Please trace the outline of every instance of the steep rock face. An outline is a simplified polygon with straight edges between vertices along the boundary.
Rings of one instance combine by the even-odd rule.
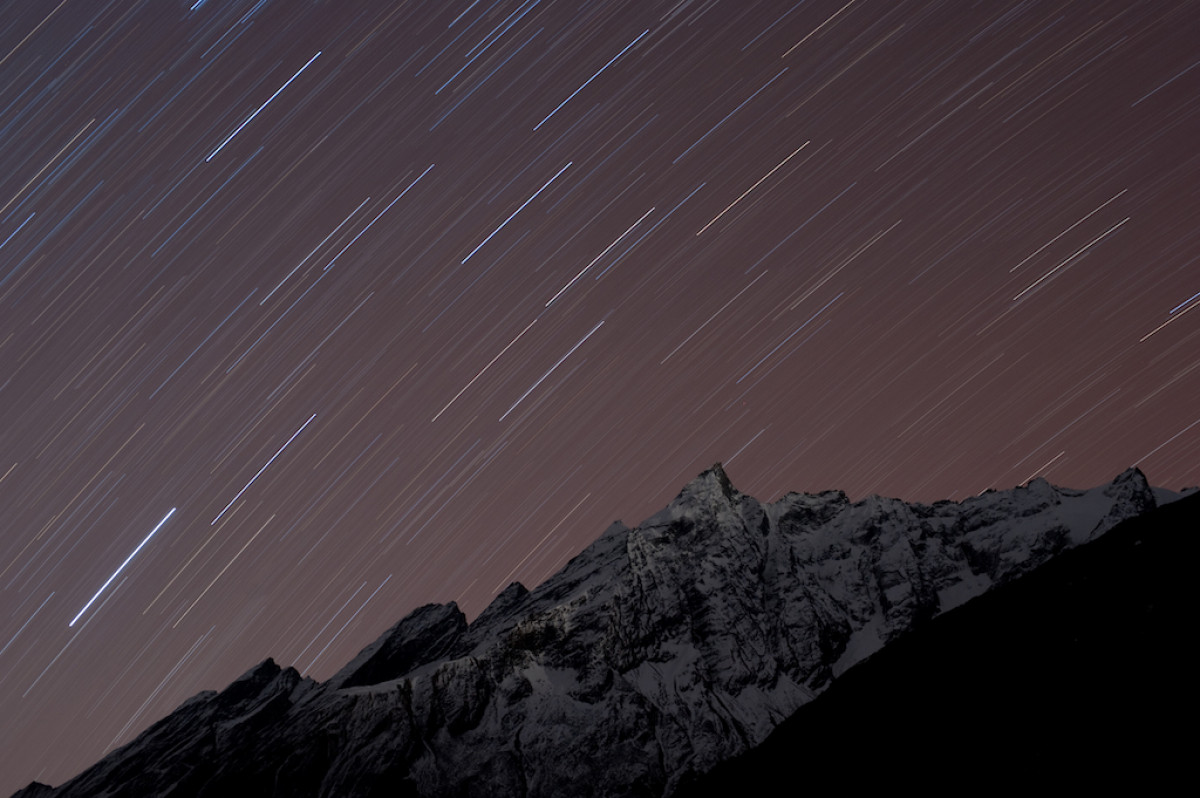
[[[968,784],[989,795],[1023,794],[1034,784],[1049,792],[1059,786],[1074,794],[1171,794],[1193,778],[1194,740],[1179,731],[1178,719],[1194,717],[1200,701],[1194,689],[1192,638],[1178,633],[1195,625],[1195,568],[1200,556],[1200,494],[1179,499],[1122,524],[1094,543],[1065,552],[1027,576],[997,588],[913,631],[850,671],[776,728],[764,743],[694,780],[685,779],[676,795],[694,797],[771,794],[797,776],[797,754],[820,767],[803,767],[804,789],[817,795],[843,793],[850,773],[856,794],[897,794],[910,785],[923,794],[960,794]]]
[[[927,506],[876,497],[852,504],[843,493],[790,494],[769,505],[738,492],[718,465],[691,481],[668,507],[631,529],[618,523],[535,591],[511,585],[469,626],[455,605],[429,605],[412,612],[322,686],[266,662],[219,694],[200,694],[140,737],[53,793],[57,795],[215,795],[248,788],[281,795],[668,795],[685,774],[700,772],[761,742],[782,721],[845,670],[900,634],[990,588],[1029,572],[1058,553],[1156,505],[1141,473],[1131,469],[1103,488],[1074,492],[1037,480],[1021,488]]]
[[[325,684],[329,688],[336,689],[380,682],[400,676],[419,666],[439,658],[449,651],[467,628],[466,618],[456,606],[431,604],[417,609],[396,624],[373,643],[364,649]]]
[[[269,659],[250,670],[219,693],[207,691],[193,697],[133,741],[74,779],[58,791],[48,793],[30,792],[28,788],[17,794],[46,795],[70,794],[91,796],[167,794],[194,795],[219,772],[222,762],[236,757],[253,744],[258,734],[269,735],[271,729],[306,690],[316,686],[312,680],[304,679],[292,668],[282,669]]]

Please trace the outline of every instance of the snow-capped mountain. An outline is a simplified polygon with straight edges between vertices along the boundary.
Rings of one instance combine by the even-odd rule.
[[[1200,494],[1193,494],[1121,523],[1097,541],[1062,553],[1019,580],[1013,580],[905,635],[846,673],[775,729],[765,742],[695,778],[684,778],[673,798],[726,798],[731,795],[851,794],[1014,795],[1029,793],[1170,795],[1194,780],[1194,737],[1185,729],[1200,708],[1195,682],[1196,563],[1200,562]]]
[[[1087,492],[1054,487],[1040,478],[1023,487],[925,506],[875,496],[852,504],[843,493],[791,494],[767,505],[737,491],[718,464],[691,481],[669,506],[632,529],[618,523],[532,593],[514,582],[470,625],[454,603],[418,608],[382,635],[328,681],[319,684],[267,659],[219,693],[200,693],[130,743],[56,790],[35,783],[17,795],[400,795],[593,796],[669,795],[683,779],[748,750],[848,669],[897,637],[988,590],[1030,572],[1065,550],[1092,540],[1118,523],[1156,508],[1156,492],[1135,468]]]

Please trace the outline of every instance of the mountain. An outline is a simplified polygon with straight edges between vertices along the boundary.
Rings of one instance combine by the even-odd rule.
[[[719,464],[696,477],[666,508],[632,529],[617,523],[534,592],[512,583],[470,625],[455,604],[422,606],[393,626],[330,679],[320,684],[268,659],[219,692],[201,692],[137,738],[56,790],[34,783],[19,796],[210,796],[248,793],[303,796],[448,795],[591,796],[662,795],[763,742],[781,723],[868,656],[997,585],[1012,582],[1124,521],[1153,511],[1162,497],[1135,468],[1087,492],[1054,487],[1040,478],[1020,488],[925,506],[875,496],[852,504],[842,492],[793,493],[766,505],[735,490]]]
[[[845,675],[779,726],[764,743],[682,786],[675,798],[725,797],[738,790],[753,794],[795,781],[798,759],[820,766],[805,769],[804,789],[820,793],[853,775],[854,793],[893,792],[907,784],[935,794],[1011,794],[1065,787],[1074,794],[1169,794],[1193,779],[1194,744],[1186,725],[1199,709],[1194,680],[1195,571],[1200,558],[1200,495],[1192,495],[1120,524],[1095,543],[1065,552],[1026,577],[1008,583],[906,635]]]

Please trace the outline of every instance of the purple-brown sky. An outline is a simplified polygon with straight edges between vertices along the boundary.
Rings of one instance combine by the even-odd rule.
[[[840,489],[927,501],[1015,485],[1041,473],[1057,484],[1089,487],[1137,463],[1158,486],[1200,483],[1200,96],[1200,10],[1194,2],[941,2],[686,0],[377,2],[274,0],[52,0],[6,4],[0,37],[0,794],[36,779],[58,784],[201,689],[220,688],[267,655],[322,679],[415,605],[455,600],[471,618],[510,580],[536,585],[618,518],[636,524],[710,463],[723,461],[738,488],[768,501],[789,490]]]

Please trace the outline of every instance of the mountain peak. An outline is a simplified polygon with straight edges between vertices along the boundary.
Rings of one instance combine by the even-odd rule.
[[[1135,466],[1132,466],[1113,479],[1111,483],[1102,489],[1102,494],[1114,504],[1095,533],[1099,534],[1113,526],[1124,518],[1142,514],[1156,508],[1158,504],[1154,491],[1142,471]]]
[[[689,497],[694,498],[702,496],[721,497],[728,501],[733,499],[739,493],[732,483],[719,461],[708,468],[689,481],[680,492],[674,502],[678,502]]]
[[[428,604],[414,610],[362,651],[326,683],[333,689],[375,684],[400,677],[416,668],[448,653],[468,627],[465,617],[454,601],[446,604]]]
[[[425,605],[406,615],[324,684],[313,683],[267,659],[220,693],[202,694],[52,795],[103,795],[114,784],[137,794],[207,795],[253,789],[298,795],[473,794],[516,796],[671,794],[681,779],[756,746],[783,720],[872,653],[945,611],[1042,565],[1063,552],[1154,506],[1153,495],[1136,469],[1090,491],[1058,489],[1039,479],[1028,486],[929,506],[878,497],[851,504],[842,493],[790,494],[767,506],[736,490],[719,463],[691,480],[666,508],[632,529],[617,523],[533,592],[511,583],[470,626],[455,603]]]
[[[741,494],[734,486],[720,463],[716,463],[688,482],[673,501],[671,505],[711,504],[715,502],[723,504],[733,504]]]
[[[757,504],[754,500],[741,494],[732,484],[720,463],[716,463],[688,482],[668,506],[643,521],[639,528],[644,529],[665,528],[698,530],[705,527],[710,532],[728,526],[728,521],[739,515],[743,499]]]
[[[1136,490],[1140,491],[1149,489],[1149,483],[1143,472],[1136,466],[1131,466],[1114,478],[1111,484],[1114,486],[1121,485],[1130,485]]]

